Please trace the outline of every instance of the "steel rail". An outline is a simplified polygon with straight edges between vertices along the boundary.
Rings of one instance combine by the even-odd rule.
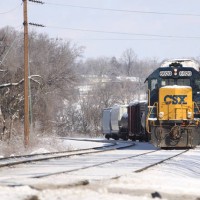
[[[129,148],[135,145],[135,143],[127,144],[123,146],[120,146],[121,145],[116,143],[108,146],[90,148],[82,150],[77,150],[69,152],[70,151],[64,152],[60,152],[48,153],[29,155],[21,156],[5,158],[2,158],[0,161],[8,161],[4,163],[0,163],[0,168],[5,167],[7,167],[21,164],[33,162],[37,162],[46,160],[63,158],[64,157],[79,156],[81,155],[94,154],[108,151],[112,151],[118,149]],[[32,158],[37,156],[43,156],[45,157],[36,158]],[[13,160],[17,158],[18,159],[23,159],[21,160]],[[119,146],[120,147],[116,147],[118,144]],[[31,159],[26,159],[26,158],[30,158]]]
[[[67,138],[63,137],[59,137],[60,140],[60,138],[66,140],[79,141],[83,141],[94,142],[98,142],[103,143],[101,142],[106,143],[114,143],[118,141],[115,140],[109,140],[105,139],[103,140],[97,139],[93,139],[87,138],[89,139],[83,138],[85,139],[81,138],[69,138],[65,137]],[[122,140],[121,140],[121,142],[126,142]]]
[[[91,148],[85,148],[81,149],[69,150],[64,151],[52,152],[40,153],[30,154],[20,155],[14,156],[4,157],[0,158],[0,162],[4,160],[12,159],[16,158],[20,158],[31,157],[43,155],[51,155],[61,153],[68,153],[81,151],[86,150],[90,150],[102,148],[104,147],[93,147]],[[110,145],[104,146],[105,147],[115,146],[118,143],[114,141],[115,142],[110,142]]]
[[[163,151],[160,149],[156,149],[158,150],[153,150],[149,152],[146,152],[141,154],[130,156],[123,158],[117,159],[110,161],[108,161],[92,165],[78,168],[64,171],[57,172],[40,175],[30,177],[32,178],[41,178],[64,173],[66,174],[71,172],[75,172],[78,171],[95,167],[101,166],[112,163],[116,162],[133,158],[138,157],[145,155],[154,153],[159,151]],[[186,150],[175,155],[174,155],[162,160],[149,165],[137,170],[136,170],[132,172],[138,173],[144,171],[148,169],[164,162],[180,155],[190,150],[188,149]],[[110,179],[116,179],[122,177],[120,176],[115,176]]]
[[[150,154],[161,150],[159,149],[155,150],[152,150],[152,151],[139,154],[131,156],[130,156],[123,158],[113,160],[99,163],[98,164],[94,164],[89,166],[82,167],[69,170],[67,170],[56,172],[40,175],[30,177],[32,178],[41,178],[50,176],[55,175],[61,174],[63,173],[67,174],[68,173],[82,170],[91,168],[101,166],[112,163],[124,160],[130,159],[136,157],[138,157],[144,155]],[[124,147],[122,148],[126,148],[128,147]],[[119,147],[118,149],[120,149]]]
[[[144,171],[155,166],[159,164],[164,163],[164,162],[176,157],[187,152],[188,151],[190,150],[188,149],[184,151],[172,156],[167,158],[155,163],[151,164],[140,169],[134,171],[135,173],[139,173]]]

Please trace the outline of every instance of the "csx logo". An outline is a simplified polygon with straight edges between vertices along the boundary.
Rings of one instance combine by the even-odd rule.
[[[185,97],[186,99],[187,95],[166,95],[164,98],[164,100],[165,102],[171,104],[169,103],[176,104],[187,104],[187,102],[185,102]]]

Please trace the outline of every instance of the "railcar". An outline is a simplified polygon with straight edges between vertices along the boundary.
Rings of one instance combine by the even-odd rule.
[[[151,74],[150,74],[146,80],[148,84],[148,111],[146,117],[146,130],[151,137],[151,143],[155,146],[163,148],[178,147],[184,148],[189,147],[193,147],[197,146],[200,142],[200,78],[199,65],[196,61],[187,59],[177,59],[175,60],[170,60],[165,62],[157,69]]]
[[[145,126],[145,122],[144,117],[146,113],[147,102],[145,101],[138,101],[136,102],[130,103],[128,107],[128,133],[129,139],[133,140],[133,141],[137,140],[142,141],[148,141],[148,137]]]
[[[121,138],[122,139],[127,140],[128,138],[126,126],[126,125],[127,105],[114,105],[113,107],[107,108],[103,110],[102,122],[103,132],[103,133],[107,139],[113,138],[113,139],[117,140]]]
[[[105,108],[103,111],[102,121],[103,133],[107,139],[108,139],[112,138],[116,140],[120,139],[127,140],[129,139],[135,141],[135,140],[144,141],[148,141],[149,138],[146,131],[145,121],[145,117],[147,109],[147,101],[138,101],[131,103],[128,105],[116,105],[112,107],[108,108]]]
[[[103,109],[102,118],[102,131],[106,138],[108,139],[111,137],[109,137],[111,133],[111,112],[112,108],[110,107],[108,108]]]

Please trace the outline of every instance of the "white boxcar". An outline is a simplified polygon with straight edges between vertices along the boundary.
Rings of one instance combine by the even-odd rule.
[[[103,134],[110,134],[111,132],[111,112],[112,108],[105,108],[104,110],[103,108],[102,123],[102,128]]]
[[[111,131],[112,133],[116,133],[116,135],[119,131],[120,124],[122,116],[125,113],[127,113],[127,105],[116,105],[112,107],[111,112]]]

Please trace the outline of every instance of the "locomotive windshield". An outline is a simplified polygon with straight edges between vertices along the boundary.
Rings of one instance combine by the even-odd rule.
[[[155,89],[156,89],[158,83],[157,79],[152,79],[151,82],[151,91]]]
[[[175,85],[186,86],[190,86],[190,79],[162,79],[161,82],[161,86]]]
[[[175,85],[175,80],[173,79],[162,79],[161,82],[161,86],[174,85]]]
[[[190,79],[177,79],[177,85],[188,86],[190,86]]]

